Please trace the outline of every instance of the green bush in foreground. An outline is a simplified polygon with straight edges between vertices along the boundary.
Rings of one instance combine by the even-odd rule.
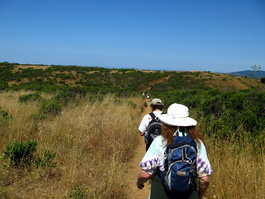
[[[4,152],[4,160],[8,160],[9,164],[9,166],[14,167],[21,167],[19,166],[25,167],[30,166],[33,162],[33,153],[36,152],[36,148],[37,144],[36,142],[32,140],[29,140],[25,142],[21,141],[8,144]]]
[[[22,141],[15,142],[8,144],[6,148],[5,149],[3,159],[7,161],[8,165],[8,166],[16,168],[22,168],[29,167],[33,165],[37,168],[41,167],[42,168],[46,169],[50,168],[54,168],[58,165],[57,164],[54,160],[56,153],[48,150],[44,151],[44,153],[40,156],[34,156],[34,154],[37,150],[37,145],[36,141],[32,140],[28,140],[24,142]]]

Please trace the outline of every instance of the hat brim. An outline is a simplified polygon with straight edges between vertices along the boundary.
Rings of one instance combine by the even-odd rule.
[[[197,121],[189,117],[181,118],[171,116],[167,114],[163,114],[159,116],[159,118],[161,121],[161,122],[171,126],[193,126],[197,125]]]

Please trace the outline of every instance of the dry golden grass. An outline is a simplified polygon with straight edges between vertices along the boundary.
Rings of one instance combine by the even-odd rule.
[[[206,83],[206,85],[212,88],[217,88],[221,90],[227,91],[230,90],[234,90],[249,89],[257,87],[263,90],[265,89],[265,85],[261,83],[260,79],[249,78],[234,76],[228,75],[230,74],[219,73],[207,72],[193,71],[193,73],[196,73],[200,75],[196,76],[197,77],[191,76],[192,78],[200,79]],[[187,77],[191,75],[191,71],[190,73],[187,73]]]
[[[27,64],[23,65],[21,63],[20,65],[16,65],[16,66],[13,71],[14,72],[16,72],[20,69],[25,69],[29,68],[38,69],[43,69],[44,70],[52,66],[42,65],[25,65]]]
[[[19,91],[15,92],[0,92],[0,107],[12,116],[12,120],[0,120],[0,149],[3,153],[8,143],[23,140],[34,139],[38,144],[36,154],[40,154],[45,150],[50,150],[57,153],[55,160],[58,164],[56,168],[21,170],[3,166],[5,162],[1,159],[0,164],[0,198],[10,199],[31,198],[41,199],[70,198],[80,199],[82,193],[84,198],[105,199],[103,198],[126,199],[130,194],[128,174],[131,167],[130,161],[137,149],[139,138],[137,128],[139,124],[143,101],[141,97],[125,99],[107,95],[100,101],[93,102],[83,99],[77,104],[71,104],[64,108],[60,115],[50,117],[43,121],[29,120],[30,116],[38,112],[40,102],[19,103],[18,99],[20,95],[28,94],[28,92]],[[206,144],[209,158],[213,167],[214,173],[211,177],[211,184],[207,192],[206,198],[231,199],[263,199],[265,195],[264,190],[265,184],[265,151],[250,144],[247,139],[240,142],[224,140],[216,140],[209,138]],[[52,95],[42,94],[43,98],[50,99]],[[80,194],[73,197],[73,193]]]
[[[18,97],[25,92],[13,92],[11,93],[0,93],[0,97],[2,110],[7,111],[13,118],[8,124],[2,123],[0,132],[1,136],[0,148],[3,152],[8,143],[21,140],[34,139],[38,144],[37,148],[39,153],[45,150],[50,150],[56,153],[57,168],[45,170],[38,169],[33,169],[29,171],[21,171],[10,168],[1,167],[1,185],[2,198],[63,198],[80,189],[85,194],[87,198],[127,198],[128,185],[124,176],[127,171],[129,161],[133,155],[138,140],[136,128],[141,108],[136,105],[139,99],[117,99],[112,96],[105,96],[103,100],[93,103],[83,99],[78,106],[69,106],[63,109],[62,113],[58,116],[49,118],[41,122],[29,120],[30,115],[36,113],[38,109],[38,103],[18,103]],[[78,185],[82,187],[79,189],[72,189]]]
[[[209,189],[208,189],[206,198],[209,199],[214,198],[221,199],[261,199],[265,198],[265,158],[264,149],[261,147],[254,146],[246,139],[241,141],[211,140],[207,145],[207,149],[210,160],[213,167],[214,173],[211,177],[211,184]]]
[[[211,75],[209,79],[207,80],[206,78],[206,81],[207,85],[213,88],[218,88],[222,90],[236,90],[247,89],[255,87],[259,87],[264,89],[265,87],[260,81],[259,79],[249,78],[241,77],[231,76],[227,74],[215,73],[211,73]]]

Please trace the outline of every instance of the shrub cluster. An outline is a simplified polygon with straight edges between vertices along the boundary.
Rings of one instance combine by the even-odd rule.
[[[42,99],[41,95],[38,93],[35,93],[31,94],[21,95],[19,98],[19,102],[28,102],[40,100]]]
[[[223,91],[216,89],[210,89],[206,90],[178,90],[166,92],[159,96],[165,101],[166,107],[173,103],[181,103],[186,105],[191,108],[191,112],[198,114],[195,116],[200,122],[205,134],[224,137],[239,136],[241,132],[239,131],[245,131],[250,133],[250,137],[254,138],[262,134],[265,128],[265,92],[258,92],[254,90],[227,91]]]
[[[147,73],[131,69],[117,69],[113,72],[114,69],[109,69],[97,67],[60,66],[52,65],[49,67],[41,69],[34,69],[33,67],[27,68],[17,68],[16,73],[14,70],[16,63],[1,62],[0,65],[0,71],[1,75],[0,80],[0,90],[28,90],[50,92],[65,92],[74,89],[81,93],[94,93],[92,94],[100,93],[104,94],[111,93],[117,94],[121,96],[127,95],[127,96],[142,90],[152,81],[169,75],[172,72],[164,72],[162,73],[159,71]],[[8,82],[12,82],[12,85],[8,86]]]
[[[28,140],[24,142],[22,141],[14,142],[7,145],[4,151],[4,154],[3,159],[8,162],[7,163],[8,166],[16,168],[28,168],[33,165],[37,168],[41,167],[44,168],[55,168],[57,163],[53,161],[56,155],[57,154],[53,152],[48,150],[44,152],[41,156],[37,156],[33,154],[37,151],[37,145],[36,141],[32,140]]]

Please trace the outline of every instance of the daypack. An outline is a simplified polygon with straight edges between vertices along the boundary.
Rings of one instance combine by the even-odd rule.
[[[196,188],[197,171],[196,166],[197,153],[196,142],[191,137],[185,136],[179,137],[181,136],[174,136],[174,140],[172,144],[168,145],[165,152],[165,163],[164,161],[165,170],[161,174],[162,181],[165,188],[170,192],[175,192],[179,193],[187,192],[191,190],[195,190]]]
[[[148,147],[147,146],[147,150],[148,148],[151,144],[152,142],[157,136],[162,134],[162,130],[161,129],[162,123],[160,122],[158,116],[157,118],[153,112],[148,114],[152,117],[152,120],[150,121],[148,126],[147,129],[145,136],[145,142]]]

